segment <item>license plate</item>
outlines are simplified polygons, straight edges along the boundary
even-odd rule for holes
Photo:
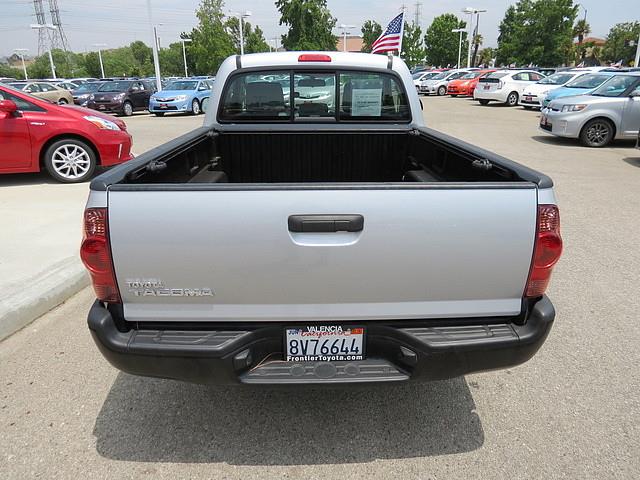
[[[532,102],[532,97],[530,96],[526,96],[525,95],[524,100],[528,102]]]
[[[490,86],[489,85],[485,85],[484,88],[484,90],[489,90],[490,88]]]
[[[324,325],[322,326],[311,326],[287,328],[285,332],[285,359],[290,362],[303,361],[356,361],[365,359],[365,327]]]
[[[167,109],[168,107],[168,105],[166,104],[161,104],[160,103],[159,108],[163,109]]]

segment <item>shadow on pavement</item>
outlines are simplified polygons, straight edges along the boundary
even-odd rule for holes
[[[237,465],[293,465],[368,462],[378,459],[409,458],[468,452],[481,447],[484,441],[484,433],[468,386],[464,378],[424,384],[403,384],[361,387],[355,389],[315,388],[266,389],[235,387],[213,388],[170,381],[135,377],[120,373],[113,385],[97,418],[94,429],[99,454],[110,459],[145,462],[211,463],[224,462]]]
[[[640,152],[639,152],[637,157],[627,157],[622,160],[632,166],[636,167],[640,167]]]

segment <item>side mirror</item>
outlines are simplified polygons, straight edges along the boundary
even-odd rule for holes
[[[14,116],[18,110],[18,108],[15,102],[11,100],[1,100],[0,103],[0,112],[4,112],[8,114],[10,116]]]

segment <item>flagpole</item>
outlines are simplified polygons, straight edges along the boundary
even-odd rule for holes
[[[400,36],[399,40],[400,40],[398,52],[398,57],[401,58],[402,47],[403,43],[404,28],[405,24],[404,19],[404,14],[405,12],[403,10],[402,14],[401,25]]]

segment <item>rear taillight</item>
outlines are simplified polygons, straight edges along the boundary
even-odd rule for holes
[[[90,208],[85,210],[84,216],[83,239],[80,252],[81,259],[90,274],[96,295],[99,300],[110,303],[120,303],[120,297],[115,278],[108,233],[107,208]]]
[[[560,233],[560,222],[559,211],[556,205],[538,205],[538,212],[536,238],[532,263],[525,293],[525,297],[538,297],[544,294],[548,286],[553,268],[561,256],[563,245],[562,239]]]

